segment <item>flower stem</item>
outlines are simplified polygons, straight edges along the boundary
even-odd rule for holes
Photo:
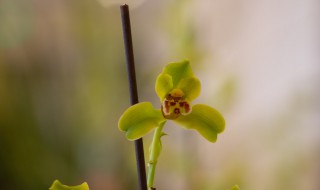
[[[155,190],[154,185],[154,180],[156,165],[162,148],[161,139],[162,136],[165,135],[162,131],[165,123],[166,123],[165,121],[161,123],[159,127],[156,128],[154,134],[151,146],[150,147],[149,159],[148,166],[148,171],[147,182],[148,190]]]

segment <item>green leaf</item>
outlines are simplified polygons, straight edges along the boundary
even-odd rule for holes
[[[157,78],[155,88],[157,94],[160,99],[161,103],[162,102],[167,94],[167,93],[171,91],[173,87],[172,77],[170,75],[166,74],[159,74],[159,76]]]
[[[195,77],[188,77],[190,78],[186,78],[182,79],[177,88],[181,89],[184,92],[185,96],[184,98],[188,101],[190,101],[190,102],[199,96],[201,89],[201,85],[199,80]]]
[[[118,126],[121,131],[125,131],[127,139],[131,140],[135,140],[141,138],[153,129],[161,124],[161,122],[165,121],[165,120],[160,110],[155,109],[150,102],[142,102],[137,104],[136,104],[128,108],[119,119]]]
[[[206,105],[201,104],[197,104],[192,107],[192,110],[190,114],[186,115],[182,115],[173,121],[177,122],[179,124],[185,128],[188,129],[194,129],[198,131],[201,135],[209,141],[214,143],[217,139],[217,134],[222,132],[224,130],[225,126],[225,121],[221,114],[216,110],[213,108]]]
[[[88,184],[85,182],[80,185],[75,186],[71,186],[63,185],[59,180],[55,180],[49,189],[50,190],[89,190]]]

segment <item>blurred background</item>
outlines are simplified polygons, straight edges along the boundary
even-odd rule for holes
[[[75,185],[87,180],[91,190],[117,190],[138,189],[135,163],[134,144],[126,140],[124,134],[117,129],[117,121],[124,110],[130,106],[119,6],[119,2],[128,2],[131,7],[131,19],[139,96],[140,101],[151,101],[155,107],[160,107],[154,88],[155,79],[167,63],[184,59],[189,59],[195,73],[202,83],[202,93],[195,103],[205,103],[219,110],[226,118],[226,129],[214,144],[208,142],[195,132],[185,130],[170,121],[164,131],[170,135],[163,137],[163,151],[160,157],[155,182],[156,189],[203,190],[225,190],[237,183],[244,190],[320,190],[320,161],[320,88],[320,35],[320,3],[316,0],[266,0],[260,1],[238,0],[129,0],[125,1],[97,0],[0,0],[0,190],[28,189],[39,190],[47,189],[56,178],[66,184]],[[144,138],[146,157],[152,134]]]

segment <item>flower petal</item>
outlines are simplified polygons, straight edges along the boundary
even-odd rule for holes
[[[206,105],[201,104],[197,104],[192,107],[192,110],[190,114],[186,115],[182,115],[173,121],[177,122],[179,124],[185,128],[188,129],[194,129],[198,131],[201,135],[209,141],[214,143],[217,139],[217,134],[222,132],[224,130],[225,126],[225,121],[221,114],[216,110],[213,108]]]
[[[147,134],[149,132],[154,128],[159,126],[161,122],[165,121],[165,120],[160,110],[155,109],[150,102],[141,102],[130,107],[126,110],[120,118],[118,124],[119,129],[126,132],[126,135],[127,139],[131,140],[135,140],[140,138]]]
[[[167,94],[167,93],[171,91],[173,87],[172,77],[170,75],[161,73],[157,78],[155,88],[157,94],[160,99],[161,103],[162,102]]]
[[[195,77],[190,77],[188,78],[182,79],[177,88],[181,89],[184,92],[185,96],[184,98],[188,101],[190,101],[190,102],[199,96],[201,89],[201,85],[199,80]]]
[[[171,76],[172,77],[173,87],[174,88],[176,88],[182,79],[187,78],[195,76],[194,75],[190,66],[190,65],[189,61],[185,60],[181,62],[179,62],[169,63],[163,70],[162,74],[167,74]]]
[[[184,98],[189,101],[191,101],[195,99],[195,98],[199,96],[201,90],[201,86],[200,82],[194,75],[190,65],[189,61],[183,60],[185,61],[170,63],[168,64],[159,75],[157,79],[155,87],[157,94],[159,97],[161,102],[163,101],[168,94],[169,93],[174,89],[181,89],[183,92],[185,96]]]

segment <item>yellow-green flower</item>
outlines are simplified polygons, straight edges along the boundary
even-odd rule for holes
[[[224,119],[220,113],[212,107],[202,104],[191,105],[192,101],[199,96],[201,89],[200,81],[195,77],[188,61],[182,61],[168,64],[159,75],[156,81],[155,89],[161,104],[160,109],[154,108],[150,102],[141,102],[130,107],[124,112],[119,121],[118,126],[120,130],[126,132],[126,137],[130,140],[135,140],[141,138],[153,129],[160,126],[164,122],[167,120],[172,120],[181,126],[187,129],[193,129],[197,131],[210,142],[215,142],[217,139],[217,134],[222,132],[225,127],[225,123]]]

